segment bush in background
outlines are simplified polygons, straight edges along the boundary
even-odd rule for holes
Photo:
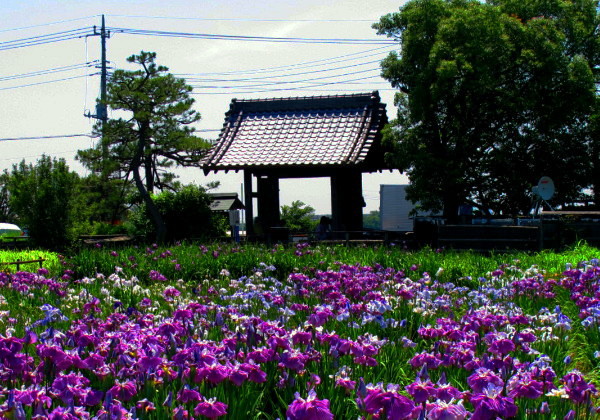
[[[15,220],[22,228],[26,228],[33,244],[39,247],[54,249],[63,249],[74,239],[72,230],[77,216],[75,209],[75,193],[80,177],[74,172],[70,171],[64,159],[58,159],[43,155],[35,164],[26,164],[24,160],[19,165],[14,165],[10,173],[5,172],[6,182],[8,193],[8,202],[11,212],[15,214]]]
[[[224,236],[227,228],[227,221],[210,210],[211,200],[202,186],[188,185],[177,191],[164,191],[154,196],[153,199],[167,227],[166,240],[172,242],[187,239],[204,239]],[[148,214],[144,205],[139,205],[131,212],[127,226],[130,234],[151,241],[156,235],[156,230]]]

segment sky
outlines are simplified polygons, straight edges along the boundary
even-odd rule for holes
[[[23,160],[34,162],[43,154],[66,159],[70,168],[85,176],[86,170],[73,158],[78,150],[92,147],[98,139],[89,137],[95,121],[83,115],[93,110],[99,93],[100,77],[96,66],[100,59],[100,37],[93,36],[93,25],[100,26],[102,14],[111,33],[107,43],[107,58],[111,68],[133,69],[125,58],[142,50],[157,52],[157,62],[168,67],[170,72],[187,80],[193,87],[194,107],[203,117],[195,126],[199,135],[212,140],[216,139],[232,98],[247,99],[325,95],[379,91],[390,119],[394,118],[393,90],[388,82],[380,77],[379,62],[399,45],[378,34],[370,26],[385,14],[398,11],[403,2],[390,0],[301,0],[256,1],[154,0],[29,0],[1,0],[0,13],[3,18],[0,27],[0,172]],[[314,207],[318,215],[331,212],[329,179],[280,180],[281,205],[299,200]],[[205,176],[200,169],[187,168],[176,171],[184,184],[193,183],[201,185],[217,180],[222,184],[215,192],[241,192],[242,173],[222,172]],[[366,203],[365,213],[379,209],[380,184],[407,184],[407,177],[396,171],[380,173],[363,175],[363,193]],[[240,40],[239,36],[297,38],[305,42],[273,42]],[[170,33],[175,36],[148,35],[147,31]],[[40,43],[44,36],[51,36],[54,42]],[[226,35],[235,39],[216,39],[215,35]],[[328,40],[318,43],[305,41],[316,38]],[[368,41],[346,43],[340,39]],[[141,30],[147,34],[136,34],[131,30]]]

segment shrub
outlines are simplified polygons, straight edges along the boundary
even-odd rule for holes
[[[224,235],[227,227],[226,222],[221,217],[210,210],[210,198],[202,187],[194,185],[188,185],[175,192],[169,191],[164,191],[152,197],[167,227],[167,241],[175,241],[193,238],[212,238]],[[132,210],[127,226],[130,234],[148,239],[152,239],[156,234],[156,230],[143,204]]]

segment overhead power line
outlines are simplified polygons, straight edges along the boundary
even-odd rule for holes
[[[41,24],[18,27],[0,30],[0,33],[28,29],[45,26],[47,26],[65,23],[77,21],[94,18],[100,16],[98,15],[92,15],[88,16],[77,18],[63,20],[45,23]]]
[[[94,138],[98,137],[90,134],[68,134],[64,135],[58,135],[42,136],[20,137],[4,138],[0,138],[0,141],[10,141],[31,140],[54,139],[61,138],[68,138],[83,137]]]
[[[261,42],[292,43],[327,44],[355,44],[378,45],[395,45],[397,42],[386,40],[376,39],[328,38],[280,37],[255,36],[239,35],[234,35],[212,34],[149,30],[126,28],[113,27],[109,29],[114,33],[119,33],[135,35],[185,38],[202,39],[240,41]]]
[[[32,77],[40,76],[54,73],[61,72],[76,70],[94,66],[98,64],[100,60],[96,60],[88,62],[82,63],[64,66],[41,70],[36,71],[27,73],[16,74],[7,76],[0,76],[0,81],[14,80],[16,79]]]
[[[226,94],[230,95],[237,94],[251,94],[272,92],[281,91],[289,91],[298,90],[302,91],[311,90],[315,90],[312,88],[327,86],[343,84],[348,84],[352,82],[360,81],[370,79],[377,78],[380,76],[367,76],[363,77],[341,81],[335,81],[311,84],[308,86],[280,87],[274,88],[267,88],[258,90],[248,91],[240,91],[234,92],[230,91],[222,92],[206,92],[202,93],[192,92],[192,94],[206,94],[219,95]],[[224,89],[223,87],[215,87],[213,88]],[[243,89],[243,87],[238,87],[238,89]]]
[[[341,77],[350,76],[367,73],[375,71],[379,72],[381,70],[378,68],[372,68],[370,69],[331,75],[310,78],[306,78],[293,80],[287,80],[265,81],[263,83],[241,86],[246,88],[253,87],[259,87],[291,84],[308,83],[313,81],[336,78],[334,79],[338,79]],[[350,80],[336,80],[335,84],[336,83],[344,83]],[[192,88],[201,87],[201,85],[193,85],[192,83]],[[379,77],[379,74],[368,77]],[[245,81],[252,81],[252,79],[249,79]],[[236,80],[232,81],[235,82]]]
[[[389,46],[381,46],[359,52],[320,59],[279,66],[267,67],[254,69],[238,70],[219,72],[195,73],[176,73],[173,75],[182,77],[193,76],[211,76],[218,75],[223,76],[230,75],[245,74],[249,73],[253,74],[270,72],[282,70],[283,71],[289,71],[307,68],[319,67],[329,65],[333,62],[336,64],[343,62],[350,61],[377,56],[392,51]]]
[[[268,79],[275,79],[296,76],[303,76],[308,74],[332,72],[333,71],[348,69],[357,67],[369,65],[380,62],[380,60],[375,60],[349,65],[341,66],[318,70],[305,71],[294,73],[266,75],[264,76],[233,79],[211,78],[186,77],[186,81],[193,81],[218,82],[222,81],[233,82],[239,82],[262,81],[265,79],[265,83],[278,83],[274,81],[267,82]],[[323,77],[337,77],[345,75],[334,74],[335,75],[325,76]],[[363,70],[366,71],[370,71],[374,69]],[[315,80],[313,79],[304,79],[307,80]],[[378,66],[375,70],[379,70]]]
[[[79,137],[96,138],[100,137],[90,134],[67,134],[63,135],[57,135],[39,136],[17,137],[0,138],[0,141],[16,141],[37,140],[58,139],[75,138]],[[194,132],[220,132],[222,129],[198,129]]]
[[[161,16],[135,15],[115,14],[106,14],[106,16],[111,17],[146,19],[175,20],[209,21],[219,21],[242,22],[285,22],[330,23],[367,22],[371,23],[375,21],[371,19],[275,19],[253,18],[211,18],[189,17]]]
[[[91,28],[79,28],[71,30],[64,31],[20,39],[10,41],[0,42],[0,50],[7,50],[25,47],[69,40],[83,37],[91,33]]]
[[[74,76],[63,78],[45,81],[26,84],[15,86],[6,87],[0,88],[0,92],[2,90],[9,90],[18,88],[34,86],[52,83],[64,81],[81,78],[86,77],[94,76],[98,75],[98,73],[94,73],[92,74],[87,74]]]

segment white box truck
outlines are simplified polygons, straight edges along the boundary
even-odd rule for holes
[[[380,184],[380,210],[381,230],[404,232],[413,231],[413,218],[409,215],[414,208],[412,203],[406,199],[406,187],[409,185],[402,185]]]

